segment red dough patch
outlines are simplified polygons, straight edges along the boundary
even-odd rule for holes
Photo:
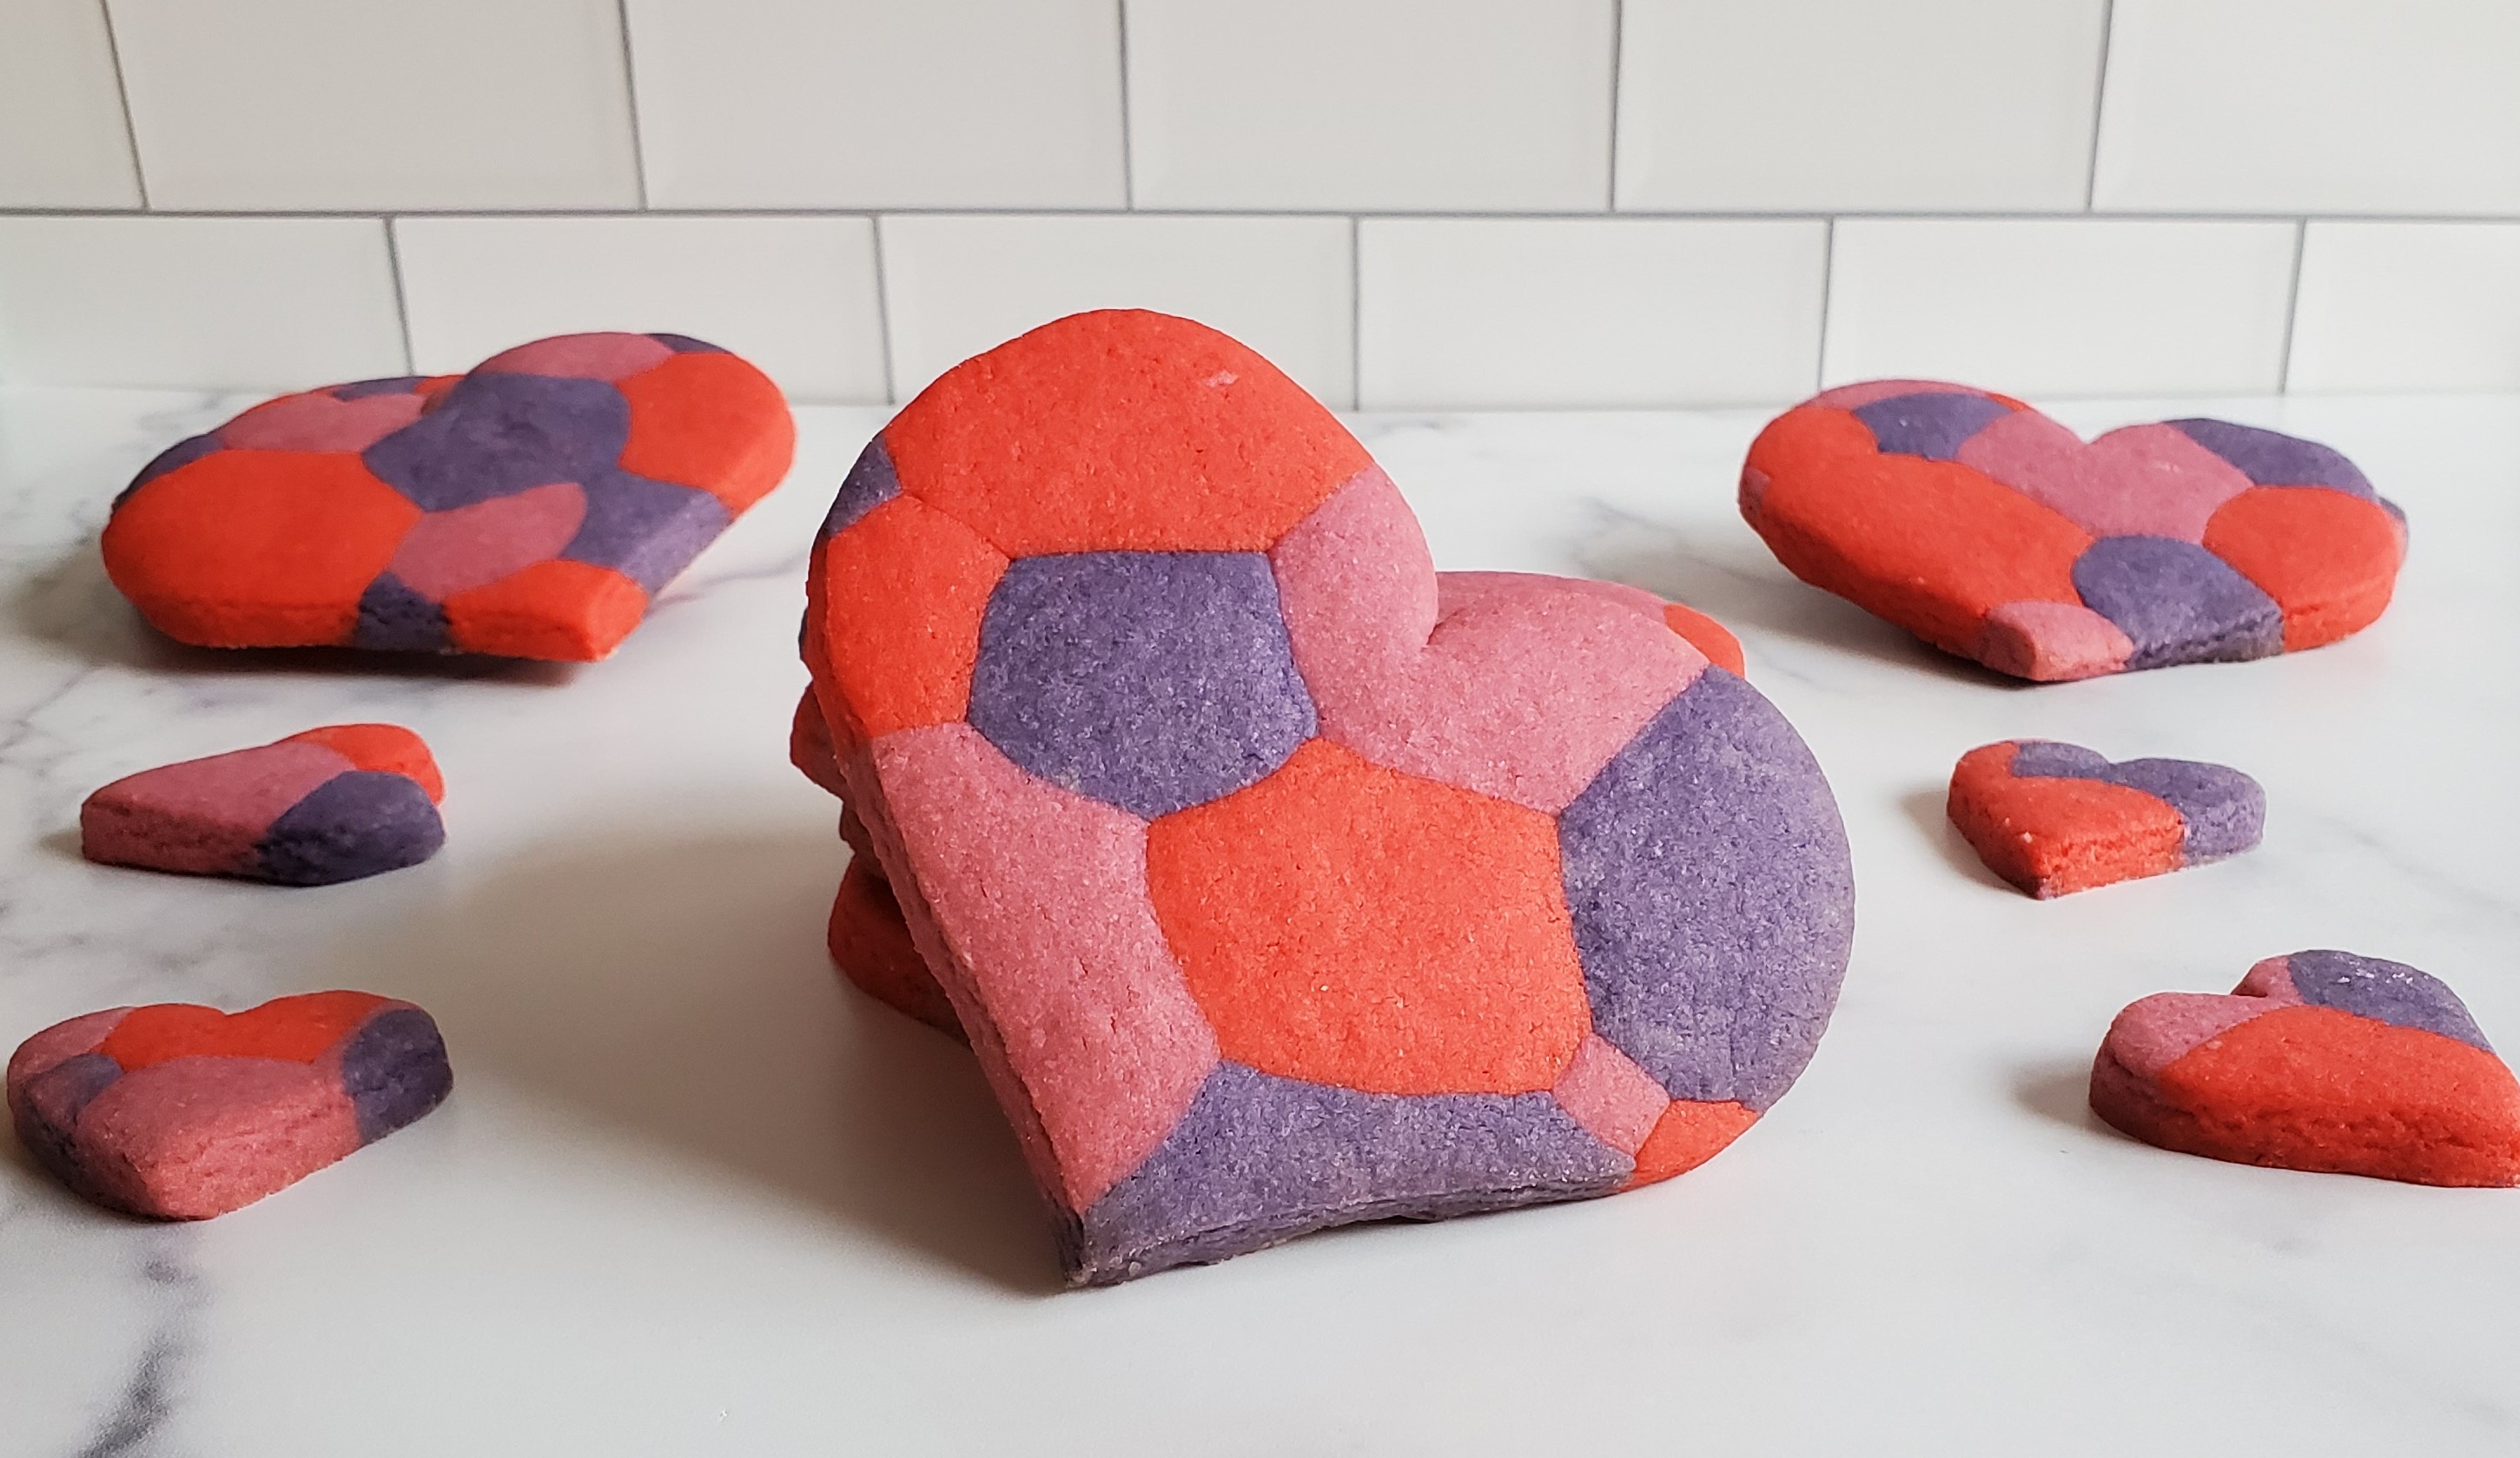
[[[1148,890],[1192,994],[1216,1030],[1223,1055],[1267,1072],[1380,1093],[1518,1092],[1552,1087],[1591,1025],[1558,878],[1554,827],[1548,816],[1374,766],[1325,740],[1312,741],[1270,777],[1228,798],[1158,819],[1148,830]]]
[[[982,618],[992,591],[1008,567],[1008,558],[959,520],[917,500],[905,497],[886,502],[824,547],[823,568],[814,577],[807,620],[811,650],[829,659],[848,715],[834,718],[833,729],[859,742],[900,729],[960,721],[968,708]]]
[[[1689,642],[1713,663],[1738,676],[1746,676],[1746,661],[1738,639],[1712,617],[1678,602],[1668,602],[1660,609],[1665,622],[1674,633]]]
[[[1265,550],[1348,478],[1372,464],[1366,452],[1294,382],[1244,345],[1189,321],[1134,310],[1074,318],[1034,331],[949,371],[886,426],[882,438],[904,491],[968,523],[1009,556],[1084,551]]]
[[[355,455],[228,450],[213,454],[147,484],[112,513],[103,533],[103,552],[109,576],[154,625],[180,641],[209,646],[297,646],[341,642],[353,630],[361,595],[391,560],[402,537],[423,515],[421,508],[368,472]]]
[[[443,776],[425,742],[409,729],[387,724],[354,724],[319,728],[289,736],[288,741],[317,742],[339,753],[358,769],[402,773],[421,784],[432,803],[442,803],[444,796]]]
[[[342,991],[281,998],[243,1013],[231,1014],[197,1004],[159,1004],[133,1009],[96,1048],[129,1072],[178,1057],[218,1055],[267,1058],[305,1063],[316,1058],[387,1000],[368,994]]]
[[[2204,533],[2203,546],[2229,563],[2276,601],[2284,615],[2283,647],[2287,652],[2322,645],[2359,632],[2379,617],[2391,599],[2404,543],[2403,525],[2372,502],[2315,487],[2258,487],[2232,498],[2216,511]]]
[[[1699,1166],[1732,1142],[1756,1121],[1758,1115],[1738,1103],[1675,1101],[1664,1110],[1652,1132],[1637,1155],[1637,1170],[1631,1185],[1642,1185],[1674,1177]]]
[[[1991,870],[2014,885],[2044,899],[2164,872],[2179,868],[2185,826],[2175,807],[2155,797],[2126,786],[2084,778],[2014,777],[2010,768],[2017,746],[2005,742],[1974,749],[1956,766],[1948,796],[1948,816]]]
[[[643,619],[649,600],[639,585],[612,568],[563,559],[553,559],[528,566],[493,583],[455,594],[441,604],[451,641],[460,650],[555,661],[593,661],[609,653]]]
[[[631,430],[619,461],[624,469],[655,479],[691,482],[715,496],[738,515],[779,484],[792,461],[795,424],[775,382],[740,357],[724,353],[679,354],[649,370],[614,383],[631,404]]]

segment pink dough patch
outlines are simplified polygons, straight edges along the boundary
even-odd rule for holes
[[[2111,1024],[2103,1045],[2105,1051],[2129,1072],[2147,1080],[2157,1077],[2176,1060],[2201,1044],[2261,1014],[2285,1004],[2272,998],[2203,994],[2166,993],[2143,997],[2123,1010]]]
[[[1985,392],[1969,387],[1942,381],[1892,379],[1868,381],[1838,387],[1823,392],[1805,404],[1850,411],[1883,400],[1913,394],[1957,394],[1981,395]]]
[[[2290,973],[2288,956],[2279,955],[2264,959],[2251,967],[2235,990],[2233,995],[2264,998],[2272,1006],[2298,1005],[2303,1001]]]
[[[320,390],[280,398],[247,412],[217,429],[218,437],[228,448],[316,452],[360,452],[420,418],[424,402],[418,394],[392,392],[340,401]]]
[[[126,1006],[87,1014],[39,1032],[21,1045],[8,1061],[5,1082],[6,1095],[15,1100],[22,1085],[69,1058],[95,1050],[132,1009]]]
[[[2003,603],[1987,612],[1977,658],[2000,671],[2036,682],[2059,682],[2115,673],[2133,656],[2134,642],[2114,622],[2080,604],[2028,599]]]
[[[1610,1042],[1596,1034],[1587,1036],[1553,1091],[1555,1099],[1571,1118],[1603,1142],[1633,1157],[1644,1144],[1671,1100],[1658,1082]]]
[[[1663,621],[1664,600],[1643,590],[1614,582],[1550,577],[1538,574],[1487,571],[1439,573],[1437,584],[1438,618],[1447,618],[1501,592],[1529,587],[1532,583],[1549,583],[1630,609],[1656,622]]]
[[[993,1020],[996,1041],[1057,1154],[1059,1183],[1071,1211],[1083,1212],[1150,1154],[1181,1119],[1218,1059],[1218,1047],[1156,921],[1147,888],[1145,821],[1027,774],[968,726],[958,724],[901,730],[877,740],[872,749],[892,825],[958,972],[978,995],[954,998],[967,1027],[976,1013]]]
[[[82,854],[94,861],[205,874],[225,873],[249,863],[261,836],[284,811],[336,775],[356,767],[337,750],[304,740],[283,742],[161,767],[116,780],[92,793],[81,807]]]
[[[1323,735],[1376,764],[1554,814],[1565,807],[1646,723],[1704,671],[1708,660],[1665,626],[1658,612],[1640,612],[1620,593],[1508,573],[1456,590],[1456,608],[1444,613],[1422,537],[1404,501],[1378,467],[1369,467],[1288,532],[1270,552],[1296,664],[1314,699]]]
[[[1958,448],[1959,463],[2048,506],[2097,536],[2149,535],[2199,543],[2215,508],[2253,485],[2247,476],[2172,425],[2154,422],[2108,432],[2086,445],[2072,430],[2035,412],[2017,412],[1989,423]]]
[[[488,584],[556,555],[579,530],[587,510],[586,495],[576,482],[554,482],[462,508],[426,513],[405,532],[388,568],[402,582],[428,598],[441,600],[453,594]]]
[[[124,1075],[100,1092],[78,1116],[78,1134],[88,1178],[128,1207],[146,1213],[183,1218],[206,1217],[248,1204],[356,1151],[361,1145],[354,1107],[331,1076],[304,1063],[250,1057],[194,1056],[169,1060]]]
[[[616,381],[645,372],[674,356],[672,348],[645,334],[624,332],[598,332],[559,336],[535,341],[498,354],[476,367],[474,373],[512,373]]]

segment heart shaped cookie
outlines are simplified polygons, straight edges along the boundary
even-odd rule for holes
[[[1094,1284],[1232,1255],[1344,1220],[1447,1215],[1603,1193],[1688,1169],[1730,1141],[1781,1094],[1813,1053],[1841,979],[1852,933],[1851,864],[1834,803],[1812,756],[1772,705],[1651,615],[1598,587],[1509,576],[1465,585],[1444,603],[1424,542],[1398,492],[1336,420],[1261,358],[1209,329],[1156,314],[1108,311],[1064,319],[955,368],[887,424],[844,481],[814,552],[802,644],[845,790],[920,950],[968,1036],[1055,1213],[1069,1278]]]
[[[2162,993],[2136,1001],[2116,1017],[2093,1063],[2090,1098],[2093,1112],[2122,1132],[2164,1148],[2238,1163],[2443,1185],[2520,1185],[2520,1082],[2493,1050],[2458,997],[2443,983],[2408,965],[2333,950],[2305,950],[2256,963],[2230,995]]]
[[[1961,757],[1952,773],[1947,815],[1991,870],[2041,900],[2190,866],[2244,851],[2258,844],[2263,829],[2266,795],[2257,781],[2239,771],[2209,763],[2151,758],[2114,764],[2088,748],[2050,740],[2011,740],[1982,746]]]
[[[922,961],[862,821],[843,804],[839,833],[853,851],[835,897],[826,936],[832,961],[852,984],[883,1004],[960,1039],[966,1038],[951,1003]],[[1581,590],[1593,590],[1657,617],[1715,664],[1740,676],[1746,667],[1739,641],[1716,620],[1694,610],[1620,585],[1564,580]],[[800,699],[790,729],[790,761],[806,777],[837,797],[846,793],[833,743],[810,687]],[[1485,582],[1512,574],[1442,573],[1437,577],[1439,606]]]
[[[425,743],[408,729],[392,725],[357,724],[313,729],[268,745],[164,766],[114,780],[92,793],[81,806],[81,854],[100,862],[305,886],[339,883],[421,862],[439,850],[445,835],[435,805],[443,796],[443,780]]]
[[[116,1008],[77,1017],[36,1034],[17,1049],[6,1070],[6,1096],[21,1143],[54,1175],[87,1199],[133,1214],[163,1218],[207,1218],[249,1204],[417,1120],[442,1102],[452,1084],[444,1044],[431,1018],[414,1004],[356,992],[337,991],[283,997],[237,1015],[188,1003]]]
[[[2343,455],[2313,442],[2232,422],[2195,419],[2126,427],[2088,442],[2017,400],[1958,385],[1888,379],[1834,388],[1772,420],[1752,445],[1740,481],[1741,513],[1790,571],[1955,653],[2015,677],[2047,682],[2191,662],[2241,660],[2326,644],[2368,626],[2387,606],[2406,545],[2405,519]]]
[[[788,469],[794,425],[777,386],[748,362],[709,344],[673,334],[595,333],[550,337],[499,354],[464,376],[370,380],[279,397],[159,454],[116,500],[101,543],[109,577],[154,626],[181,641],[219,647],[331,645],[587,661],[605,656],[638,625],[653,596]]]

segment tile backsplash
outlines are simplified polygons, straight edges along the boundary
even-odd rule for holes
[[[900,401],[964,355],[1071,309],[1133,303],[1193,315],[1242,336],[1333,405],[1403,409],[1776,403],[1869,374],[1941,375],[2039,395],[2520,389],[2520,7],[2509,0],[0,0],[0,382],[282,388],[360,375],[453,369],[536,333],[603,327],[689,331],[751,354],[800,401]]]

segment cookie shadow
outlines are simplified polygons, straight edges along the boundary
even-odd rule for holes
[[[1946,863],[1963,876],[1985,887],[2017,895],[2018,890],[1989,870],[1950,819],[1947,809],[1948,791],[1940,788],[1916,790],[1900,798],[1901,808],[1916,826],[1921,837],[1934,847]]]
[[[96,540],[92,536],[22,584],[5,605],[9,622],[21,635],[67,649],[86,661],[153,673],[190,675],[275,674],[488,681],[558,686],[572,682],[583,665],[459,654],[383,652],[340,647],[260,648],[207,648],[180,642],[152,628],[117,591],[106,573]]]
[[[1055,1292],[1060,1281],[1048,1222],[1018,1148],[977,1067],[964,1046],[859,994],[835,974],[822,939],[845,851],[831,832],[789,825],[743,833],[607,842],[557,838],[476,874],[470,889],[354,937],[338,972],[426,1006],[443,1027],[459,1079],[493,1081],[838,1221],[908,1256],[1027,1294]]]
[[[2018,1070],[2011,1082],[2012,1097],[2020,1107],[2045,1119],[2115,1138],[2126,1137],[2099,1120],[2090,1107],[2091,1067],[2089,1061],[2071,1062],[2058,1060]]]

